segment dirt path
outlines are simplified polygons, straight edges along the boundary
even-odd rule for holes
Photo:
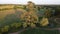
[[[43,30],[60,30],[60,28],[46,28]]]
[[[60,28],[40,28],[44,30],[59,30],[60,33]],[[24,31],[30,29],[28,28],[21,30],[17,32],[11,33],[8,34],[18,34]],[[39,28],[39,27],[38,26],[37,28],[38,30]]]

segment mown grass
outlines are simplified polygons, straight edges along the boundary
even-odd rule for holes
[[[45,30],[37,28],[33,28],[35,29],[29,29],[18,34],[59,34],[58,30]]]

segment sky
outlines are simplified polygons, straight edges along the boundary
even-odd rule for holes
[[[31,1],[35,3],[36,4],[57,4],[58,5],[59,4],[60,6],[60,0],[0,0],[0,4],[27,4],[28,1]]]

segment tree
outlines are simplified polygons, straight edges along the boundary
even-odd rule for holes
[[[45,17],[49,18],[50,16],[51,18],[51,14],[52,10],[53,9],[50,8],[46,9],[45,13]]]
[[[48,18],[42,17],[44,18],[40,21],[40,25],[43,26],[47,26],[49,23]]]
[[[21,20],[25,23],[23,24],[27,23],[29,25],[32,23],[37,23],[38,21],[37,10],[33,7],[35,6],[34,3],[30,2],[27,3],[29,4],[25,7],[29,10],[25,12],[26,13],[21,14]]]

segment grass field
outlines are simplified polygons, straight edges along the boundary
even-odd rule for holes
[[[11,5],[7,4],[6,5],[2,4],[4,5],[0,5],[0,20],[4,18],[6,15],[10,14],[14,14],[15,12],[14,8],[16,8],[14,6],[16,5]],[[17,5],[15,6],[19,7],[21,5]],[[21,10],[19,8],[16,9]]]
[[[59,34],[58,30],[45,30],[37,28],[33,28],[35,29],[29,29],[20,33],[21,34]]]

